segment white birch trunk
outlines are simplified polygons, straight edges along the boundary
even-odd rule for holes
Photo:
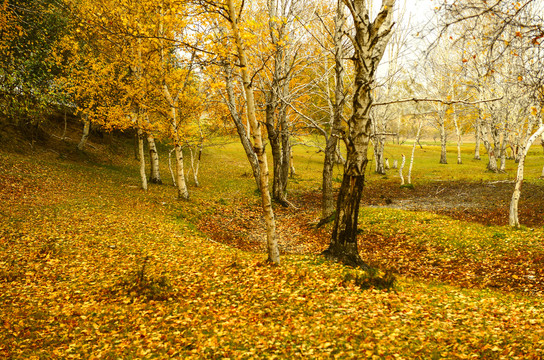
[[[201,156],[202,150],[202,142],[201,142],[195,147],[195,151],[194,152],[191,146],[187,141],[187,146],[190,152],[191,170],[193,174],[193,179],[196,187],[199,187],[198,175]]]
[[[409,184],[413,183],[411,181],[411,174],[413,166],[414,159],[415,153],[416,145],[419,141],[420,136],[422,127],[423,125],[423,121],[421,121],[418,127],[417,135],[416,136],[416,140],[413,145],[408,173],[407,179],[407,183]],[[404,161],[404,156],[403,158],[403,163]]]
[[[150,157],[150,165],[151,169],[150,174],[150,182],[157,184],[162,184],[162,180],[160,175],[159,164],[159,158],[158,153],[155,142],[153,134],[148,134],[147,139],[149,149]]]
[[[442,111],[440,111],[439,116],[440,137],[441,145],[441,154],[439,163],[442,164],[447,164],[447,137],[445,125],[445,118]]]
[[[147,191],[148,189],[147,177],[146,177],[144,145],[144,135],[143,131],[139,128],[138,129],[138,142],[139,158],[140,170],[141,182],[141,186],[144,191]]]
[[[178,193],[178,198],[185,200],[189,199],[189,195],[187,187],[184,173],[183,154],[182,148],[180,144],[176,142],[175,146],[176,170],[176,181]]]
[[[462,142],[462,138],[460,128],[458,124],[458,119],[457,115],[455,111],[455,107],[453,104],[453,116],[454,124],[456,132],[457,140],[457,164],[462,164],[461,149]]]
[[[481,144],[481,121],[478,117],[476,120],[475,138],[475,142],[474,159],[477,160],[481,160],[480,150]]]
[[[489,131],[488,127],[489,125],[489,123],[482,124],[482,140],[488,154],[488,162],[487,169],[494,172],[498,172],[497,164],[497,160],[493,146],[490,144],[488,136]]]
[[[399,174],[401,181],[401,185],[402,187],[405,183],[405,182],[403,174],[403,170],[405,163],[405,156],[406,155],[402,154],[402,158],[401,165],[399,169]]]
[[[174,173],[171,162],[171,156],[174,151],[175,153],[175,148],[173,148],[169,153],[169,157],[168,161],[169,167],[170,172],[174,187],[177,187],[177,182],[176,182]]]
[[[452,115],[456,132],[457,140],[457,164],[462,164],[461,152],[461,148],[462,140],[460,128],[458,124],[458,116],[456,112],[455,105],[456,104],[452,104]],[[455,86],[452,78],[450,76],[450,83],[452,94],[452,98],[454,99],[456,98],[455,93]]]
[[[259,160],[260,170],[261,193],[263,213],[265,219],[267,230],[268,261],[278,265],[280,264],[280,255],[276,236],[275,221],[271,198],[269,190],[269,174],[266,153],[263,145],[261,127],[256,117],[256,113],[254,95],[250,76],[248,70],[248,63],[238,26],[238,21],[236,12],[233,4],[233,0],[227,0],[227,4],[232,32],[236,44],[247,104],[248,121],[251,129],[255,151]]]
[[[509,222],[509,226],[519,227],[520,225],[518,215],[518,205],[521,194],[521,188],[523,183],[524,175],[524,167],[525,159],[529,150],[529,149],[535,140],[544,133],[544,127],[542,124],[537,130],[528,140],[524,148],[518,164],[516,182],[510,205]]]

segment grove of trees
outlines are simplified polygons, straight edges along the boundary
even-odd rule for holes
[[[168,145],[175,161],[172,176],[178,199],[190,199],[185,158],[189,153],[194,182],[198,186],[199,155],[212,131],[237,132],[261,197],[262,212],[266,225],[268,261],[280,264],[273,203],[289,207],[289,180],[294,170],[292,152],[295,145],[317,146],[323,154],[321,225],[333,220],[331,243],[323,255],[354,266],[366,266],[357,249],[359,208],[372,148],[376,172],[384,174],[389,165],[384,152],[388,142],[414,141],[414,149],[422,134],[438,134],[442,151],[437,163],[447,164],[447,140],[457,143],[457,163],[461,163],[462,139],[474,139],[474,159],[487,158],[482,166],[493,172],[503,172],[508,157],[520,164],[510,212],[510,225],[520,226],[517,211],[523,177],[523,163],[530,145],[539,139],[544,147],[543,107],[544,103],[544,9],[540,1],[458,0],[439,3],[427,21],[413,26],[409,15],[410,3],[399,0],[220,0],[120,0],[4,0],[0,5],[0,120],[21,127],[39,127],[46,113],[61,110],[79,118],[84,132],[77,148],[84,150],[90,129],[129,130],[137,134],[141,188],[147,190],[149,182],[163,184],[157,141]],[[333,172],[335,164],[343,164],[343,176],[335,203]],[[145,142],[149,150],[149,174],[146,165]],[[410,169],[416,159],[412,150]]]

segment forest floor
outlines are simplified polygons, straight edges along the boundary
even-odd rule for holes
[[[371,265],[399,274],[427,280],[436,280],[465,287],[476,288],[488,287],[544,295],[544,250],[542,243],[541,231],[544,224],[544,188],[540,185],[526,184],[520,210],[520,217],[526,226],[516,232],[508,228],[508,207],[513,186],[512,181],[469,183],[460,181],[423,184],[413,189],[400,188],[397,183],[389,181],[368,185],[363,195],[359,245],[362,257]],[[318,229],[320,198],[320,192],[307,192],[289,199],[295,207],[287,208],[278,206],[276,210],[278,233],[283,252],[295,254],[318,254],[326,248],[330,240],[330,224]],[[259,213],[259,209],[241,201],[200,220],[199,228],[215,240],[249,251],[265,252],[264,224]],[[453,243],[480,239],[482,235],[487,237],[472,246],[455,249],[445,259],[441,259],[448,248],[443,243],[424,239],[423,232],[435,221],[433,233],[438,232]],[[406,214],[414,216],[412,223],[400,224],[395,219],[376,220],[382,214]],[[535,239],[535,247],[526,247],[523,242],[516,246],[510,246],[510,237],[525,237]],[[500,251],[485,251],[488,246],[499,248],[501,243],[509,244]],[[396,210],[408,210],[408,212],[396,212]],[[461,236],[468,239],[454,239]]]
[[[510,194],[508,176],[483,174],[479,180],[419,181],[413,189],[400,189],[396,177],[369,176],[361,210],[359,245],[363,259],[384,272],[392,271],[398,280],[390,290],[367,288],[366,273],[326,261],[317,254],[327,247],[331,224],[316,228],[319,217],[319,160],[311,153],[298,154],[299,174],[291,182],[289,198],[296,208],[275,207],[283,263],[279,267],[267,266],[259,201],[240,147],[234,143],[205,149],[198,189],[190,182],[191,199],[186,202],[175,200],[175,191],[167,181],[168,167],[162,168],[165,185],[151,185],[147,194],[139,188],[137,165],[129,146],[111,138],[90,143],[85,153],[74,150],[76,140],[50,139],[40,145],[21,141],[20,151],[0,149],[0,357],[9,359],[284,358],[438,359],[443,358],[536,359],[544,357],[543,250],[544,229],[539,218],[541,190],[538,182],[528,182],[522,203],[522,223],[531,224],[516,230],[504,225],[503,212]]]

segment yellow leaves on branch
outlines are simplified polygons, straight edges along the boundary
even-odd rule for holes
[[[78,26],[80,36],[85,39],[85,49],[78,48],[77,42],[71,42],[73,55],[71,59],[75,69],[67,80],[81,112],[92,120],[106,127],[123,129],[137,126],[147,131],[161,132],[156,136],[172,136],[169,127],[172,110],[172,106],[163,89],[167,86],[172,97],[179,99],[176,106],[177,117],[179,121],[192,121],[199,118],[204,98],[199,90],[199,79],[191,74],[194,67],[188,63],[194,59],[191,55],[192,49],[186,49],[178,44],[193,42],[195,35],[186,34],[185,27],[188,23],[185,2],[166,0],[161,3],[153,1],[141,1],[135,2],[104,0],[86,0],[71,3],[80,19]]]

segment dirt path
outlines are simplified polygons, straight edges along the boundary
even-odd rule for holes
[[[486,182],[476,183],[454,182],[435,182],[435,183],[423,186],[419,186],[414,189],[403,189],[393,184],[375,184],[368,187],[363,200],[366,205],[373,206],[381,206],[408,210],[425,211],[447,215],[455,219],[480,223],[486,225],[507,225],[509,206],[514,185],[512,182]],[[544,186],[526,183],[523,186],[519,209],[520,219],[523,225],[530,227],[539,227],[544,225]]]

